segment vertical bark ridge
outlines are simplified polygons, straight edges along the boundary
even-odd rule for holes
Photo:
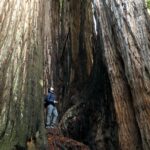
[[[140,139],[138,133],[138,129],[136,125],[136,120],[135,120],[133,108],[132,103],[132,98],[129,91],[128,86],[127,86],[125,77],[123,77],[124,71],[121,64],[120,60],[118,58],[116,48],[114,41],[115,40],[112,35],[116,33],[112,33],[112,30],[110,26],[111,22],[110,14],[109,9],[108,11],[110,5],[107,6],[105,3],[97,1],[97,6],[100,11],[97,13],[101,14],[99,19],[102,31],[102,35],[104,46],[104,55],[107,66],[112,88],[112,92],[114,100],[116,114],[118,126],[118,133],[119,139],[120,149],[141,149],[140,142],[139,144]],[[138,134],[137,135],[133,137],[134,134]],[[106,19],[108,18],[109,20]]]
[[[41,101],[42,93],[42,71],[43,67],[42,60],[43,62],[41,47],[41,39],[37,37],[40,33],[40,30],[38,28],[42,26],[42,24],[39,18],[39,2],[38,0],[26,1],[25,0],[21,1],[12,0],[10,1],[2,1],[0,5],[4,8],[0,13],[1,18],[0,31],[1,32],[0,37],[1,41],[0,45],[1,49],[0,65],[1,71],[0,70],[1,82],[1,99],[0,112],[1,110],[0,121],[1,123],[0,128],[1,142],[0,149],[13,149],[14,145],[18,145],[25,146],[25,142],[27,137],[32,135],[40,129],[41,124],[38,122],[42,121],[41,117],[42,113]]]

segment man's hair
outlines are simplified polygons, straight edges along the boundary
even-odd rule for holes
[[[48,88],[48,92],[50,92],[50,88]]]

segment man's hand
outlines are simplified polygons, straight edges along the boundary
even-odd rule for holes
[[[58,103],[58,101],[54,100],[54,103]]]

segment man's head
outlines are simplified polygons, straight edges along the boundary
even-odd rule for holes
[[[53,93],[54,89],[53,86],[52,88],[51,86],[50,91],[52,91]]]
[[[54,92],[54,88],[52,87],[50,88],[48,88],[48,92]]]

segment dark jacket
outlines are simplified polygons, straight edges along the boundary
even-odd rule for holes
[[[55,106],[54,100],[55,101],[56,100],[56,96],[55,93],[50,91],[50,93],[49,91],[46,99],[45,106],[46,107],[51,104],[51,105]]]

